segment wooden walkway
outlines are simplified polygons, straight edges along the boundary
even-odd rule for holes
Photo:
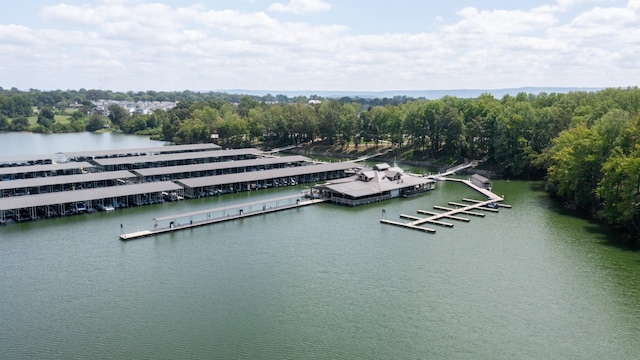
[[[186,229],[249,217],[301,207],[327,201],[327,199],[307,199],[302,195],[290,196],[228,206],[203,210],[194,212],[159,217],[152,219],[155,221],[153,229],[120,234],[119,238],[124,241],[162,234]]]
[[[454,202],[449,202],[449,205],[455,206],[455,208],[446,207],[434,205],[434,209],[445,211],[441,213],[424,210],[416,210],[421,214],[431,215],[425,218],[404,214],[400,214],[401,218],[413,220],[406,223],[389,220],[384,217],[379,221],[383,223],[431,233],[436,233],[435,229],[422,226],[424,224],[430,224],[447,227],[453,227],[453,224],[441,220],[452,220],[470,222],[469,218],[457,216],[461,214],[482,217],[486,214],[473,210],[479,210],[487,212],[499,212],[498,207],[510,208],[510,205],[500,204],[503,200],[503,198],[493,193],[489,190],[479,187],[467,180],[445,178],[445,180],[452,181],[461,182],[489,198],[486,200],[479,200],[464,198],[462,200],[471,204],[466,204]],[[496,208],[489,207],[495,204]],[[461,170],[457,168],[455,171]]]

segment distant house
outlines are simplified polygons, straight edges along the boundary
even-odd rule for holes
[[[321,104],[321,101],[319,100],[309,100],[308,103],[310,105],[316,105]]]
[[[492,186],[492,184],[490,180],[478,174],[473,174],[471,177],[471,183],[475,185],[484,189],[486,189],[491,190]]]

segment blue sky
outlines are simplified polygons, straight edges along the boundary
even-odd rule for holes
[[[220,0],[216,1],[180,0],[35,0],[6,2],[0,15],[0,87],[50,89],[170,90],[213,90],[236,89],[285,91],[302,90],[382,91],[389,90],[462,89],[495,89],[533,86],[548,87],[622,87],[638,85],[640,77],[640,0],[533,0],[529,1],[411,0],[384,1],[346,0]]]

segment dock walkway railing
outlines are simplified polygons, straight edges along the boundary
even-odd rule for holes
[[[327,199],[307,199],[304,194],[300,194],[246,203],[232,205],[223,207],[201,210],[193,212],[157,217],[153,219],[154,221],[153,229],[139,231],[131,233],[124,233],[119,236],[121,240],[128,240],[170,232],[227,221],[300,207],[327,201]]]

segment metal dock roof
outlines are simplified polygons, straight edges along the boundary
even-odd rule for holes
[[[361,168],[362,166],[352,162],[339,162],[337,163],[329,163],[268,170],[224,175],[210,176],[178,180],[178,182],[188,187],[193,188],[220,185],[271,179],[283,177],[290,177],[300,175],[304,175],[332,171],[345,170],[355,168]]]
[[[213,150],[222,148],[218,145],[208,143],[210,144],[170,145],[157,147],[135,148],[111,150],[78,151],[66,152],[61,153],[69,157],[85,157],[108,156],[128,154],[159,153],[169,153],[195,151]]]
[[[144,177],[158,175],[184,173],[200,171],[225,169],[243,167],[247,167],[278,164],[297,162],[304,162],[311,161],[310,159],[304,156],[291,156],[245,160],[217,162],[211,163],[188,165],[184,165],[156,168],[148,168],[131,170]]]
[[[56,164],[34,165],[22,166],[8,167],[4,167],[0,168],[0,175],[17,174],[37,172],[42,172],[62,170],[70,169],[91,168],[95,166],[87,162],[68,162],[66,163]]]
[[[25,188],[52,185],[70,184],[95,181],[118,179],[136,178],[136,175],[128,171],[114,171],[110,172],[104,172],[83,174],[55,176],[13,180],[5,181],[0,181],[0,190]]]
[[[354,179],[353,181],[347,182],[342,181],[325,185],[324,187],[333,191],[356,198],[374,195],[389,191],[402,189],[435,182],[434,180],[422,177],[412,176],[402,176],[401,181],[393,180],[389,179],[384,176],[384,172],[376,172],[373,179],[367,182]]]
[[[218,150],[214,151],[189,152],[183,153],[178,153],[155,155],[138,156],[94,159],[96,163],[103,166],[132,164],[182,160],[209,158],[218,158],[226,156],[233,156],[244,155],[259,154],[260,150],[253,148],[248,148],[246,149]]]
[[[60,158],[59,154],[44,154],[42,155],[33,155],[11,156],[4,156],[0,157],[0,164],[23,163],[28,163],[29,161],[52,160]]]
[[[60,192],[54,193],[0,198],[0,211],[3,211],[47,205],[52,205],[109,198],[166,191],[172,191],[181,190],[182,187],[170,181],[158,182],[108,187],[101,188]]]

